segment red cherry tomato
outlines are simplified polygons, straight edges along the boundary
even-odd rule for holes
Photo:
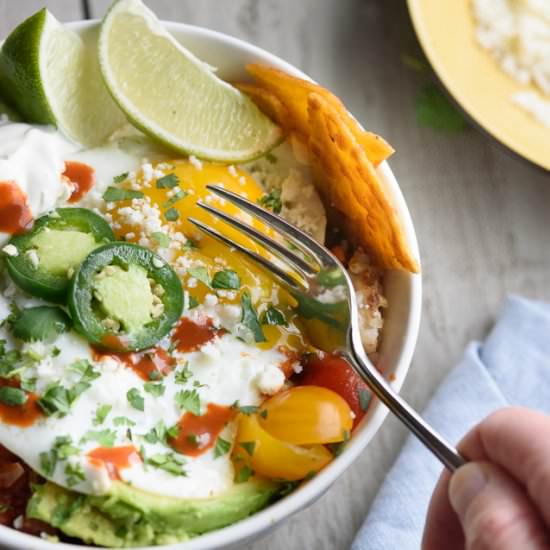
[[[294,380],[297,385],[312,385],[324,387],[333,391],[341,396],[349,405],[355,416],[353,425],[354,429],[365,414],[371,393],[366,384],[345,360],[335,355],[326,355],[322,358],[312,355],[302,361],[303,371]]]

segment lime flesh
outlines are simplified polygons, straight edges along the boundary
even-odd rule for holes
[[[92,146],[105,141],[113,132],[124,124],[126,119],[107,91],[101,77],[96,54],[97,30],[88,29],[79,35],[61,25],[49,11],[42,9],[19,25],[6,39],[0,52],[0,91],[17,109],[26,121],[57,126],[66,136],[83,145]]]
[[[209,66],[199,60],[175,40],[164,28],[152,12],[139,0],[117,0],[107,14],[102,24],[99,41],[99,57],[101,70],[108,88],[116,101],[134,125],[153,138],[174,150],[209,160],[225,162],[242,162],[260,156],[278,143],[282,132],[242,93],[217,77]]]

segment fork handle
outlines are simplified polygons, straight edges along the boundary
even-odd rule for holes
[[[346,357],[373,392],[389,409],[441,462],[449,471],[453,472],[467,462],[463,456],[422,418],[414,409],[393,390],[384,377],[374,367],[370,366],[370,362],[366,356],[362,357],[360,352],[364,353],[361,346],[360,350],[355,349],[351,352],[345,353]]]

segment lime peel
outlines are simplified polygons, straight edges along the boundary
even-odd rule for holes
[[[173,150],[204,159],[225,162],[244,162],[260,156],[278,144],[282,138],[281,130],[247,97],[238,90],[216,76],[208,65],[197,58],[170,35],[153,13],[139,0],[118,0],[111,8],[102,23],[99,40],[99,63],[106,85],[115,100],[131,122],[146,134]]]

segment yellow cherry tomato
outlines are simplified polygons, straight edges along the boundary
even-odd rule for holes
[[[255,472],[268,478],[291,480],[301,480],[309,474],[320,470],[333,459],[332,455],[323,445],[314,445],[310,447],[301,447],[284,442],[275,438],[260,427],[257,415],[248,416],[241,414],[239,418],[238,430],[232,457],[238,470],[246,465],[251,467]]]
[[[324,444],[342,441],[349,437],[353,422],[351,410],[348,404],[341,396],[329,389],[317,386],[296,386],[273,396],[263,403],[259,420],[261,427],[275,437],[287,442],[299,445]]]

